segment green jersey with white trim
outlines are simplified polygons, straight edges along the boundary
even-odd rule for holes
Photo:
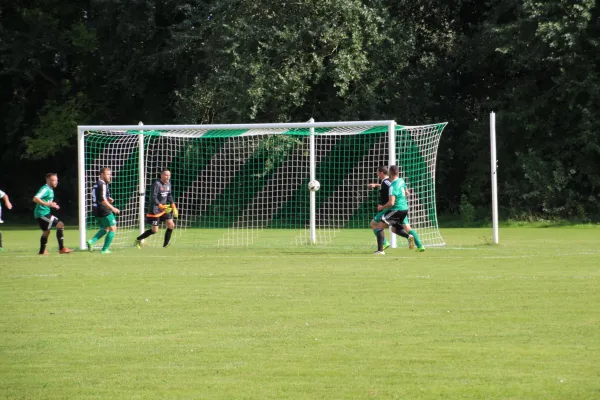
[[[54,200],[54,192],[52,188],[46,184],[41,187],[35,196],[39,198],[46,203]],[[36,219],[51,213],[50,207],[35,203],[37,204],[34,211],[34,215]]]
[[[4,193],[1,189],[0,192],[0,199],[2,199],[5,195],[5,191]]]
[[[405,195],[406,185],[405,181],[401,178],[398,178],[391,182],[389,194],[391,196],[395,196],[395,201],[394,205],[389,209],[393,210],[408,210],[408,203]]]

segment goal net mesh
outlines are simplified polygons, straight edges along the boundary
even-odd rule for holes
[[[222,129],[204,129],[199,125],[196,129],[134,130],[89,130],[84,133],[86,230],[96,230],[90,194],[100,168],[111,167],[113,177],[109,192],[119,210],[118,229],[113,246],[130,246],[140,231],[140,201],[144,202],[147,213],[152,186],[165,168],[171,171],[172,195],[180,213],[172,241],[180,245],[201,246],[231,246],[259,244],[265,246],[283,246],[309,244],[310,196],[308,185],[310,178],[310,130],[306,128]],[[368,188],[367,184],[377,182],[376,168],[388,164],[390,145],[388,126],[314,128],[315,177],[320,183],[320,190],[316,194],[316,244],[333,243],[340,229],[366,228],[377,210],[378,192]],[[409,198],[410,222],[426,246],[444,245],[438,229],[435,202],[435,164],[437,148],[445,123],[418,127],[395,126],[395,148],[400,174],[412,193]],[[145,245],[161,246],[164,228],[161,233],[147,239]],[[140,188],[140,172],[146,187]],[[140,151],[143,159],[143,170],[140,171]],[[373,235],[364,237],[366,241],[374,241]]]

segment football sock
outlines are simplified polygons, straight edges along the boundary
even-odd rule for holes
[[[173,230],[174,229],[167,229],[165,233],[164,240],[163,248],[164,247],[165,247],[169,244]]]
[[[59,248],[59,250],[62,250],[64,247],[64,229],[57,229],[56,233],[56,237],[58,242]]]
[[[48,238],[43,235],[42,235],[40,239],[40,249],[39,254],[41,254],[45,251],[48,240]]]
[[[420,248],[423,247],[418,235],[414,229],[413,229],[408,233],[414,237],[415,243],[419,249]]]
[[[147,230],[139,236],[138,235],[137,240],[143,240],[148,237],[154,234],[155,233],[151,230],[153,229],[149,229]]]
[[[409,238],[409,234],[402,228],[400,228],[396,227],[396,234],[400,236],[408,239]]]
[[[383,229],[378,229],[374,231],[376,231],[377,245],[378,252],[379,251],[383,251],[384,233]]]
[[[388,245],[389,244],[384,234],[384,239],[383,243],[384,245]],[[377,237],[377,231],[382,229],[377,228],[379,229],[373,229],[373,232],[376,237]]]
[[[103,237],[108,232],[104,229],[102,229],[98,231],[92,239],[90,239],[90,241],[93,245],[95,243]]]
[[[103,246],[102,251],[108,250],[114,238],[116,232],[110,231],[107,233],[107,236],[104,241],[104,245]]]

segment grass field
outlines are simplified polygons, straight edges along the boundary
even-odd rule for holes
[[[53,235],[50,242],[51,256],[37,257],[38,230],[3,230],[5,252],[0,253],[0,399],[600,399],[600,226],[501,229],[501,245],[489,245],[490,229],[442,229],[447,246],[418,254],[404,248],[387,251],[387,256],[373,257],[374,235],[367,229],[342,232],[330,247],[211,248],[173,247],[169,248],[117,249],[110,255],[82,252],[58,256]],[[68,244],[75,244],[75,231],[67,231]]]

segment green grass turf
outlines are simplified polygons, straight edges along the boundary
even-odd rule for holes
[[[489,246],[490,229],[442,229],[447,246],[417,254],[404,248],[389,250],[384,257],[373,256],[374,236],[369,230],[341,231],[331,246],[266,248],[194,248],[175,245],[171,248],[113,249],[111,256],[85,252],[57,255],[55,236],[51,237],[48,257],[37,257],[38,230],[3,230],[5,251],[0,256],[0,399],[515,399],[600,399],[600,227],[581,227],[501,229],[501,245]],[[67,244],[75,243],[75,232],[67,230]],[[209,237],[210,231],[196,234]]]

